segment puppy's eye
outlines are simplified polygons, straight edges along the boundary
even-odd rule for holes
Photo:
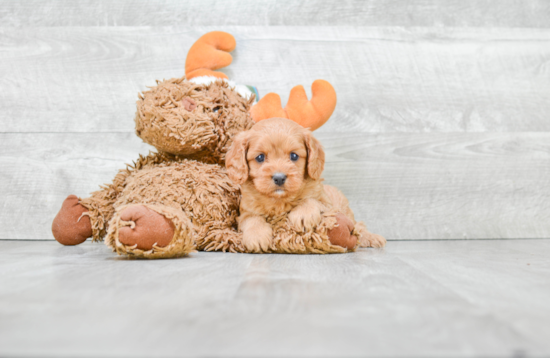
[[[293,161],[297,161],[299,158],[299,156],[295,153],[291,153],[290,155],[290,159]]]
[[[264,162],[265,159],[265,155],[263,154],[258,155],[255,159],[258,163],[260,163]]]

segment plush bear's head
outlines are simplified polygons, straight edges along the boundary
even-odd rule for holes
[[[208,163],[224,163],[226,153],[231,145],[233,137],[240,132],[247,130],[254,124],[249,111],[255,96],[246,99],[238,93],[227,81],[217,80],[207,84],[200,84],[182,78],[158,82],[156,86],[142,93],[137,103],[137,111],[135,119],[136,127],[136,134],[145,142],[155,147],[162,152],[178,155]]]
[[[157,82],[157,86],[141,94],[137,103],[136,124],[136,133],[145,142],[152,145],[162,152],[210,163],[225,164],[225,155],[231,145],[234,136],[240,132],[250,129],[256,121],[274,117],[285,117],[313,130],[321,126],[331,116],[336,104],[336,93],[328,82],[321,80],[315,81],[312,86],[312,98],[309,102],[303,86],[297,86],[292,89],[287,106],[283,110],[279,95],[272,93],[268,94],[250,110],[257,91],[252,92],[244,86],[232,83],[224,73],[213,71],[231,64],[232,56],[228,53],[235,49],[236,42],[233,36],[225,32],[213,31],[202,36],[192,45],[188,53],[185,66],[186,78],[174,79]]]

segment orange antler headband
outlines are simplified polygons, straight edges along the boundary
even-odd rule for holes
[[[312,97],[309,101],[302,85],[294,87],[291,91],[286,108],[282,108],[280,96],[274,93],[269,93],[251,108],[251,116],[257,122],[264,119],[275,117],[282,117],[290,119],[307,128],[314,130],[322,126],[331,117],[336,105],[336,93],[331,84],[323,80],[315,80],[312,85]],[[201,76],[213,76],[218,78],[229,79],[224,73],[213,71],[227,66],[232,63],[232,56],[228,53],[236,48],[236,41],[233,36],[225,32],[213,31],[202,36],[193,44],[188,53],[185,66],[187,80]]]
[[[232,57],[228,52],[233,51],[236,46],[235,38],[231,35],[225,32],[218,31],[214,31],[206,34],[201,37],[193,44],[188,53],[185,66],[186,76],[187,79],[202,76],[213,76],[219,78],[229,78],[224,73],[220,72],[212,71],[218,69],[228,66],[232,61]]]
[[[280,96],[274,93],[269,93],[264,97],[255,105],[251,109],[252,118],[257,122],[267,118],[280,117],[291,119],[306,128],[315,130],[322,126],[331,116],[335,108],[337,99],[335,90],[330,83],[324,80],[315,80],[312,85],[312,98],[308,101],[306,93],[302,85],[295,86],[291,91],[288,102],[285,108],[282,108]]]

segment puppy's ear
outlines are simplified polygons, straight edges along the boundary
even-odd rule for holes
[[[238,184],[243,184],[248,178],[248,165],[246,157],[248,146],[248,132],[241,132],[235,137],[231,146],[226,155],[226,166],[228,174],[231,180]]]
[[[304,140],[307,150],[308,154],[307,163],[307,172],[310,177],[315,180],[320,178],[322,173],[324,169],[325,159],[325,153],[321,144],[317,139],[312,136],[311,131],[306,130],[304,136]]]

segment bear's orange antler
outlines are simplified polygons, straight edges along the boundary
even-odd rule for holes
[[[315,130],[322,126],[331,116],[335,108],[337,99],[335,90],[329,82],[322,80],[316,80],[312,85],[312,98],[309,102],[304,87],[300,85],[296,86],[291,90],[288,102],[283,110],[279,95],[270,92],[255,105],[251,109],[252,118],[257,122],[267,118],[280,117],[291,119],[306,128]]]
[[[185,66],[186,78],[189,79],[200,76],[211,76],[228,79],[227,75],[221,72],[211,71],[228,66],[232,61],[232,56],[228,53],[236,48],[236,42],[234,37],[228,33],[219,31],[214,31],[206,34],[201,37],[193,44],[188,53]]]

